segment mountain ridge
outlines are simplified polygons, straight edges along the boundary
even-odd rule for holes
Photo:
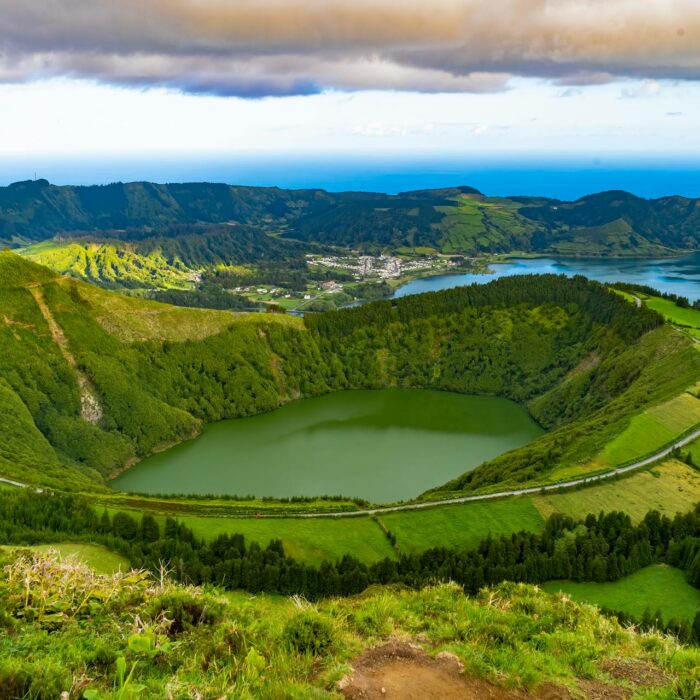
[[[234,237],[245,230],[255,231],[265,246],[273,244],[264,233],[309,244],[324,244],[355,248],[369,252],[424,247],[445,253],[481,254],[514,252],[648,256],[700,249],[700,200],[673,195],[649,200],[618,190],[590,194],[571,202],[543,197],[490,197],[469,186],[409,191],[394,195],[372,192],[331,192],[321,189],[290,189],[206,183],[168,183],[135,182],[85,186],[53,185],[46,180],[16,182],[0,189],[0,242],[12,247],[53,238],[89,237],[97,241],[107,238],[177,238],[182,235],[181,227],[199,227],[204,234],[209,226],[230,226],[227,235]]]

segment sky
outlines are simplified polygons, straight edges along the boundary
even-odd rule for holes
[[[700,2],[696,0],[321,0],[27,0],[0,0],[0,156],[12,159],[103,157],[209,157],[301,154],[377,158],[399,154],[404,158],[533,158],[635,159],[700,162]]]

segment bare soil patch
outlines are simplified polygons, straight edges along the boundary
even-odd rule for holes
[[[529,700],[536,698],[543,700],[569,700],[569,695],[566,690],[552,687],[542,689],[534,695],[499,687],[484,680],[464,676],[462,663],[452,654],[442,653],[433,658],[417,646],[406,642],[392,641],[384,645],[369,650],[353,663],[353,673],[342,680],[338,686],[347,700]]]
[[[627,700],[633,692],[628,688],[590,679],[578,679],[578,692],[572,693],[565,687],[552,684],[543,685],[529,692],[500,687],[482,679],[465,676],[463,665],[455,655],[444,652],[432,657],[418,645],[403,641],[393,640],[367,651],[353,662],[353,672],[339,682],[338,687],[347,700],[577,700]],[[668,676],[656,665],[643,661],[610,660],[603,663],[601,670],[615,681],[623,681],[631,686],[645,688],[666,685],[669,681]]]
[[[602,670],[614,680],[625,681],[636,687],[640,687],[647,688],[651,687],[662,686],[670,682],[669,676],[658,666],[650,662],[638,660],[609,660],[602,663]]]

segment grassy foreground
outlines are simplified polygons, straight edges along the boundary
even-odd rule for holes
[[[538,689],[547,683],[547,697],[565,697],[552,690],[568,688],[577,694],[595,691],[598,697],[617,697],[623,687],[647,698],[691,698],[700,692],[700,652],[654,633],[638,634],[588,608],[524,585],[503,584],[470,600],[458,587],[447,584],[415,592],[381,587],[354,598],[328,600],[315,606],[300,599],[232,594],[175,585],[137,572],[101,578],[83,565],[36,553],[9,563],[0,584],[0,623],[7,633],[0,635],[0,696],[9,700],[26,697],[98,700],[137,698],[309,698],[342,697],[337,682],[351,672],[354,661],[364,650],[395,640],[418,642],[431,657],[444,650],[457,656],[462,665],[462,677],[487,679],[492,697],[503,697],[497,686],[532,689],[534,698],[545,696]]]
[[[641,618],[647,608],[653,613],[660,609],[665,622],[672,618],[692,620],[700,610],[700,590],[689,585],[683,572],[677,569],[664,565],[654,565],[640,570],[616,582],[600,583],[580,583],[568,581],[556,581],[543,584],[542,587],[545,591],[566,593],[579,602],[592,604],[613,610],[629,613],[637,618]]]

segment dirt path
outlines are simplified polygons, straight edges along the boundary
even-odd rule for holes
[[[578,688],[573,693],[563,685],[547,683],[529,690],[504,688],[486,680],[465,675],[465,669],[459,658],[449,652],[442,652],[433,657],[420,646],[408,641],[393,639],[380,646],[368,650],[351,662],[352,671],[336,685],[347,700],[575,700],[628,700],[636,690],[667,686],[671,679],[662,669],[649,661],[612,659],[604,661],[599,668],[608,680],[580,678],[576,681]]]
[[[103,411],[95,388],[89,379],[79,368],[76,360],[69,348],[68,341],[62,329],[56,321],[44,298],[43,289],[40,285],[30,285],[28,288],[47,323],[53,340],[59,348],[64,358],[74,372],[80,390],[81,408],[81,418],[87,422],[96,425],[102,420]]]
[[[443,651],[433,658],[420,647],[409,642],[394,640],[369,650],[352,662],[352,672],[338,683],[338,688],[347,700],[573,700],[573,696],[566,687],[552,684],[545,684],[530,691],[500,687],[483,679],[465,675],[463,665],[455,655]],[[626,700],[633,694],[630,689],[594,680],[581,680],[575,697],[590,700]],[[656,684],[642,683],[646,687]]]
[[[337,685],[347,700],[456,700],[520,700],[527,696],[498,687],[480,679],[464,677],[462,663],[454,655],[443,653],[433,658],[417,646],[406,642],[392,641],[368,651],[352,663],[353,672]]]

